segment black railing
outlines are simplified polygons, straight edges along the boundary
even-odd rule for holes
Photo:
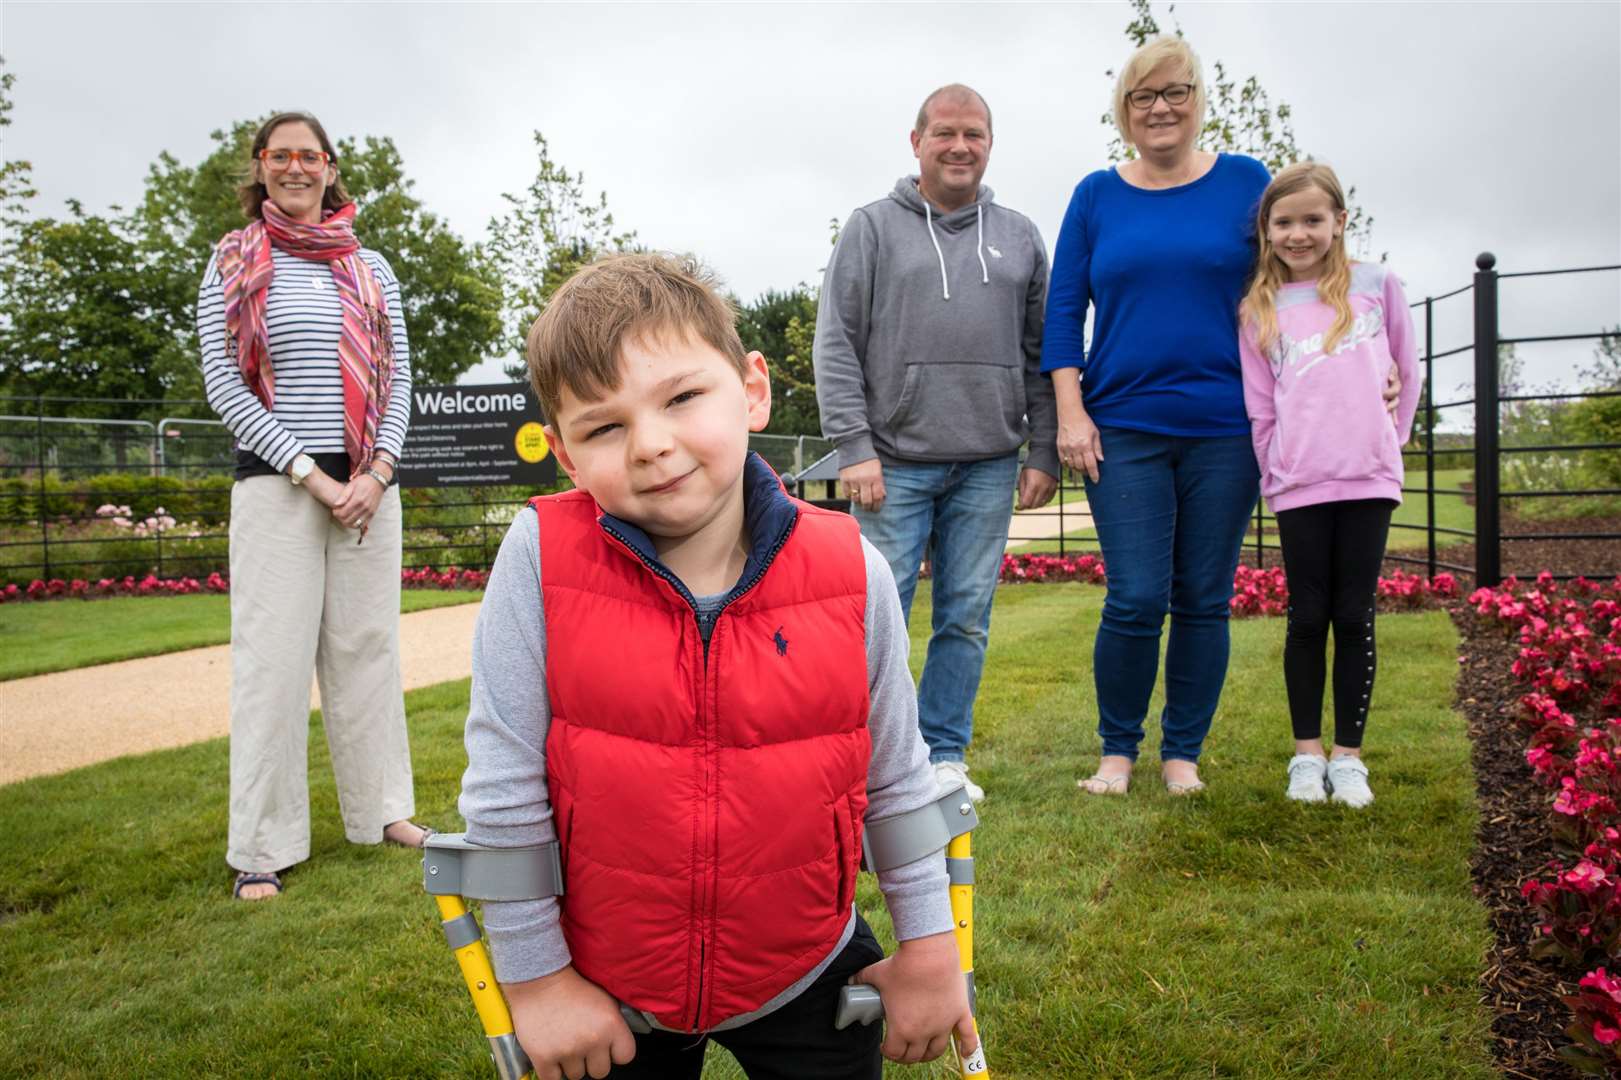
[[[1608,577],[1621,572],[1621,532],[1583,530],[1504,534],[1502,515],[1507,500],[1559,498],[1621,498],[1621,488],[1587,486],[1570,489],[1502,489],[1502,468],[1505,455],[1548,453],[1575,454],[1621,453],[1621,442],[1568,442],[1509,447],[1501,443],[1501,411],[1504,403],[1568,401],[1621,397],[1621,390],[1597,390],[1538,394],[1502,393],[1499,383],[1502,347],[1551,342],[1599,341],[1614,336],[1615,330],[1505,338],[1500,335],[1498,289],[1502,279],[1621,271],[1621,264],[1498,274],[1494,255],[1482,253],[1470,284],[1410,304],[1424,315],[1423,369],[1424,385],[1415,439],[1420,445],[1402,452],[1410,465],[1406,499],[1422,498],[1425,509],[1424,524],[1394,522],[1389,562],[1414,567],[1431,577],[1442,571],[1465,575],[1477,582],[1496,583],[1503,578],[1503,543],[1616,540],[1615,547],[1595,565],[1554,573],[1555,578]],[[1057,549],[1059,555],[1100,549],[1071,504],[1062,502],[1040,515],[1016,515],[1010,537],[1015,550]],[[1436,304],[1472,293],[1474,340],[1438,351],[1434,337]],[[1467,353],[1473,353],[1473,392],[1467,397],[1435,403],[1435,362]],[[1276,519],[1258,505],[1246,549],[1259,566],[1276,550]],[[1437,447],[1437,423],[1449,410],[1472,409],[1473,435],[1469,443]],[[1437,457],[1464,455],[1473,463],[1473,490],[1437,486]],[[1437,496],[1474,499],[1473,529],[1438,524]],[[1067,470],[1060,483],[1060,498],[1080,495],[1081,486]],[[1417,532],[1425,534],[1422,555],[1397,538]],[[1464,542],[1473,546],[1473,557],[1464,563],[1448,552]],[[1422,487],[1412,483],[1418,460],[1422,459]]]
[[[13,583],[25,586],[33,579],[192,576],[227,572],[231,479],[235,466],[233,440],[203,401],[113,401],[81,398],[0,396],[0,588]],[[532,490],[517,485],[402,489],[402,565],[488,569],[509,524]],[[822,449],[822,439],[754,434],[749,445],[781,471],[789,471]],[[111,418],[86,414],[120,410],[136,415]],[[129,507],[130,513],[96,513],[103,507]]]
[[[0,585],[87,571],[107,577],[156,573],[198,576],[227,569],[231,441],[204,402],[0,396]],[[1412,304],[1424,312],[1424,385],[1417,447],[1402,451],[1409,463],[1423,459],[1423,485],[1403,489],[1425,503],[1424,523],[1394,522],[1389,562],[1421,568],[1430,577],[1443,570],[1493,584],[1503,577],[1503,544],[1542,541],[1617,541],[1595,565],[1561,569],[1555,577],[1608,577],[1621,571],[1621,533],[1580,529],[1563,532],[1502,532],[1505,500],[1621,497],[1621,488],[1501,490],[1504,456],[1536,453],[1593,454],[1621,452],[1621,443],[1579,442],[1525,446],[1501,445],[1501,408],[1507,403],[1621,397],[1621,390],[1504,395],[1498,381],[1502,346],[1606,339],[1615,330],[1506,338],[1499,333],[1498,288],[1502,279],[1621,271],[1621,265],[1499,274],[1492,254],[1481,254],[1471,284]],[[404,492],[404,564],[488,568],[509,520],[529,492],[516,488],[455,488]],[[1056,502],[1039,513],[1016,514],[1009,541],[1014,550],[1056,550],[1059,555],[1099,550],[1079,482],[1066,470]],[[1435,305],[1472,293],[1474,341],[1436,351],[1434,337]],[[1469,397],[1435,403],[1435,362],[1473,352],[1474,388]],[[1437,418],[1458,409],[1472,409],[1474,439],[1468,444],[1437,446]],[[1473,491],[1437,486],[1437,458],[1467,456],[1473,466]],[[1248,547],[1259,565],[1276,549],[1275,519],[1258,506]],[[1474,499],[1473,529],[1438,524],[1437,497]],[[131,507],[130,525],[94,524],[101,503]],[[780,470],[812,470],[802,439],[791,456],[772,460]],[[802,494],[838,500],[834,485],[806,481]],[[135,530],[161,504],[176,521]],[[1395,539],[1423,532],[1423,553]],[[1463,542],[1474,546],[1468,563],[1450,553]]]

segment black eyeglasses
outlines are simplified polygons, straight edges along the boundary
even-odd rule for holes
[[[1145,111],[1151,109],[1158,98],[1163,97],[1168,105],[1178,106],[1187,102],[1193,94],[1194,88],[1192,84],[1183,83],[1170,85],[1160,90],[1139,89],[1132,91],[1126,95],[1128,101],[1133,108],[1139,111]]]

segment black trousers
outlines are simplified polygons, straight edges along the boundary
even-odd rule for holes
[[[732,1053],[751,1080],[880,1080],[882,1073],[881,1045],[883,1030],[882,1022],[834,1030],[833,1023],[839,992],[853,974],[885,957],[868,924],[858,915],[851,939],[813,984],[794,1000],[765,1016],[736,1028],[707,1034],[682,1034],[659,1031],[636,1036],[636,1055],[631,1063],[611,1069],[610,1080],[700,1080],[707,1041],[711,1038]]]
[[[1374,627],[1377,582],[1395,502],[1383,498],[1322,503],[1276,513],[1290,597],[1284,658],[1285,682],[1295,740],[1320,739],[1329,627],[1335,638],[1333,682],[1336,745],[1354,748],[1361,746],[1376,670]]]

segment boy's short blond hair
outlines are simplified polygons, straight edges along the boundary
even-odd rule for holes
[[[721,294],[718,279],[693,256],[653,253],[604,256],[579,270],[560,286],[526,336],[526,355],[529,377],[548,423],[555,422],[563,387],[581,400],[596,400],[620,386],[622,349],[628,341],[649,341],[668,336],[709,345],[729,359],[742,378],[748,370],[746,355],[736,328],[736,311],[731,301]]]

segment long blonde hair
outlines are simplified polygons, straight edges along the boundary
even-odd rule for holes
[[[1268,222],[1276,201],[1314,187],[1328,195],[1337,214],[1346,211],[1345,193],[1334,171],[1327,164],[1307,160],[1286,166],[1274,177],[1261,198],[1256,221],[1258,257],[1250,285],[1240,305],[1240,324],[1253,328],[1258,350],[1269,355],[1279,336],[1276,307],[1278,289],[1289,280],[1289,271],[1268,240]],[[1332,240],[1317,287],[1318,299],[1334,308],[1336,317],[1326,337],[1323,352],[1329,352],[1350,331],[1354,317],[1348,297],[1352,270],[1343,231]]]

